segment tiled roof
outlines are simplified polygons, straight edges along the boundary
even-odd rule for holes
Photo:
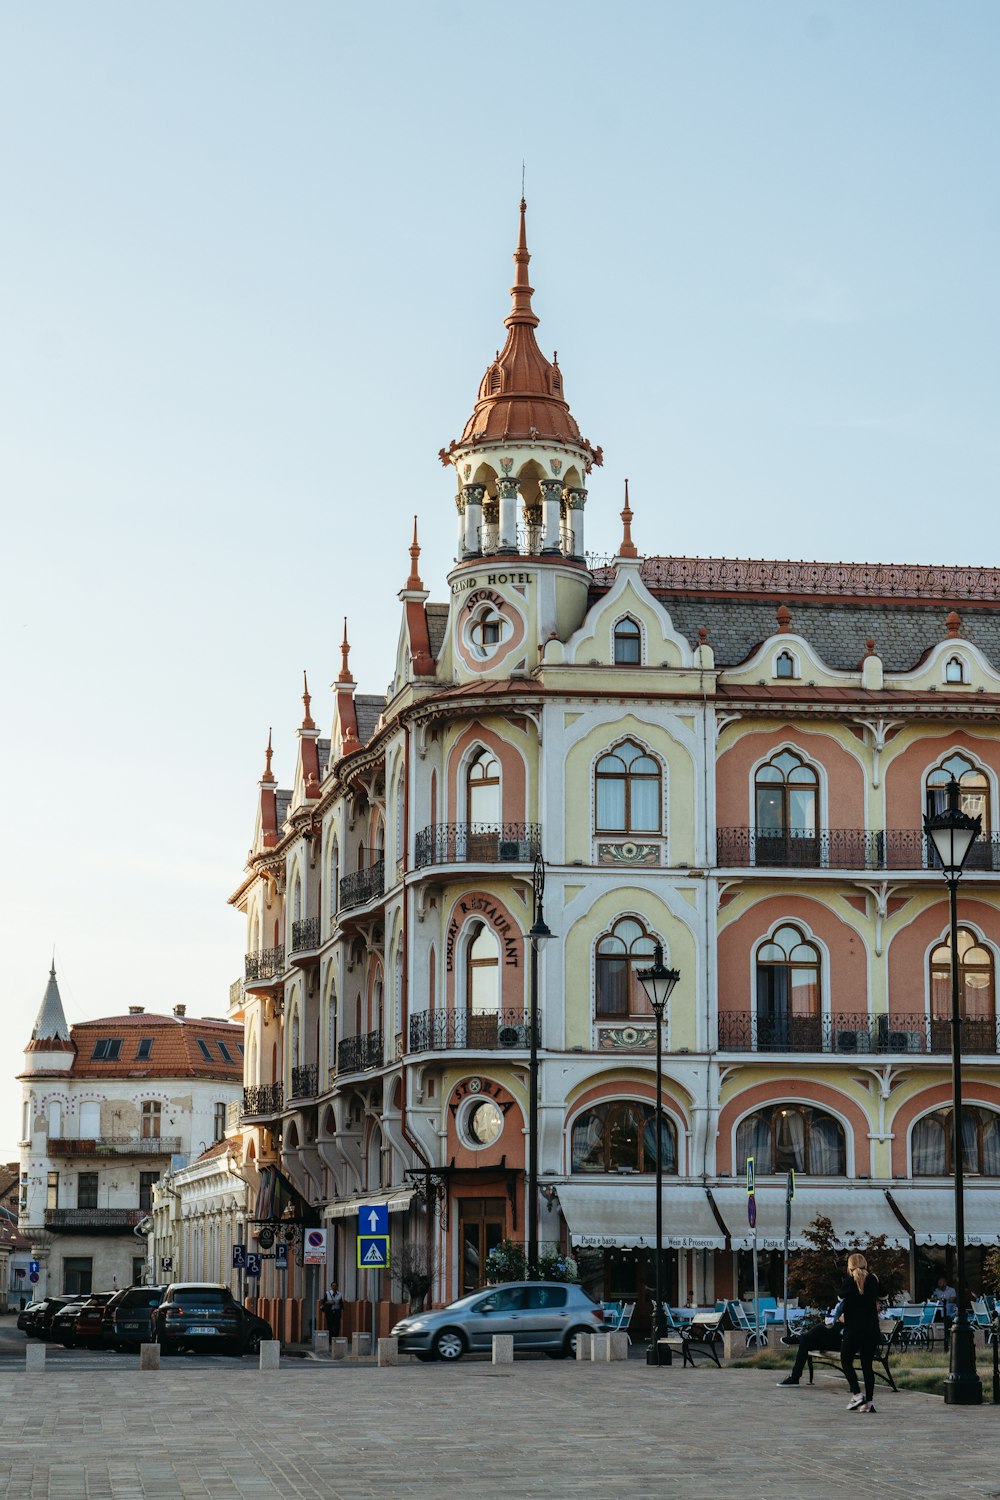
[[[276,814],[276,825],[279,830],[285,821],[292,798],[292,793],[290,790],[280,789],[275,792]]]
[[[437,661],[445,638],[450,608],[449,604],[427,603],[425,607],[431,656]]]
[[[194,1161],[203,1161],[217,1157],[226,1154],[230,1146],[230,1142],[224,1137],[214,1143],[196,1157]]]
[[[205,1077],[240,1082],[243,1075],[243,1059],[238,1047],[243,1039],[243,1026],[228,1021],[158,1015],[144,1012],[80,1023],[71,1027],[71,1039],[78,1051],[70,1072],[71,1077],[133,1078],[138,1077]],[[94,1058],[95,1043],[104,1039],[120,1039],[122,1044],[116,1059]],[[153,1039],[149,1057],[140,1059],[137,1055],[139,1041],[145,1038]],[[221,1041],[227,1049],[232,1060],[227,1062],[217,1045]],[[199,1039],[205,1042],[209,1052],[207,1059],[199,1045]]]
[[[368,744],[375,732],[376,726],[385,708],[386,700],[384,696],[374,695],[356,694],[354,700],[358,738],[359,742],[362,746]]]
[[[321,781],[325,775],[329,764],[331,743],[330,739],[326,738],[320,738],[316,740],[319,775]]]

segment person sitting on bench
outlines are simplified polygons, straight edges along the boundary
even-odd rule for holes
[[[839,1304],[825,1319],[800,1336],[789,1336],[781,1342],[797,1345],[796,1356],[791,1373],[776,1384],[780,1387],[798,1386],[810,1355],[819,1352],[840,1354],[843,1326],[839,1319]]]

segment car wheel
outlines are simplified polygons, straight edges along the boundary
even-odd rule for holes
[[[446,1361],[453,1362],[459,1359],[465,1351],[465,1341],[461,1331],[452,1328],[440,1330],[436,1335],[433,1342],[433,1352],[437,1358]]]
[[[577,1341],[582,1334],[591,1334],[592,1330],[584,1326],[578,1326],[567,1333],[562,1350],[561,1350],[558,1357],[576,1357]]]
[[[258,1355],[260,1350],[261,1342],[261,1334],[259,1330],[251,1330],[247,1338],[244,1352],[251,1355]]]

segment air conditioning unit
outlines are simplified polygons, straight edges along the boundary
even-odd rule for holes
[[[498,1045],[505,1048],[511,1048],[516,1047],[521,1044],[521,1038],[519,1028],[515,1026],[501,1026],[498,1031]]]
[[[520,841],[514,840],[501,840],[499,843],[499,861],[504,862],[517,862],[522,858]]]

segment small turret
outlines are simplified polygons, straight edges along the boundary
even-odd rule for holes
[[[72,1064],[75,1049],[63,1008],[53,960],[46,989],[32,1031],[31,1038],[25,1050],[25,1072],[68,1071]]]

